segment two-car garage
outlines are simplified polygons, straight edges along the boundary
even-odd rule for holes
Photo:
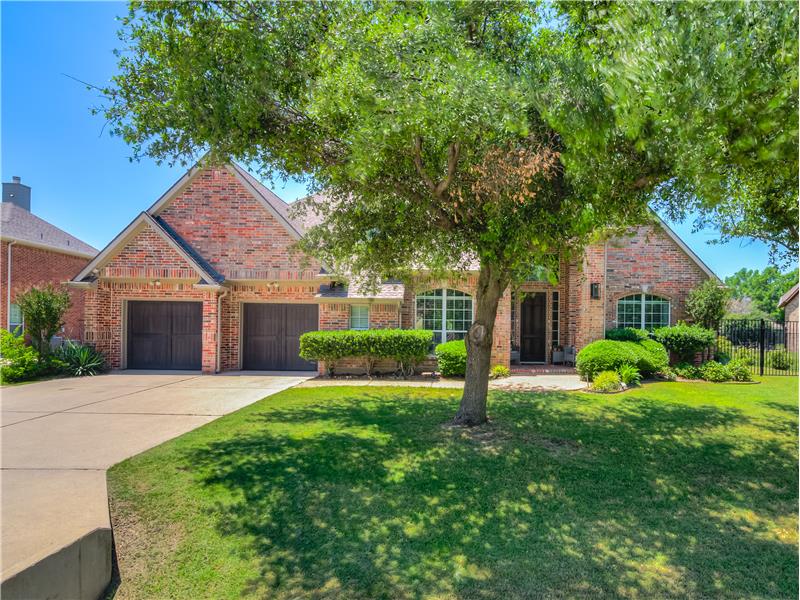
[[[131,301],[127,301],[127,369],[155,369],[200,370],[202,365],[202,303],[178,301]],[[246,370],[315,370],[317,365],[299,358],[299,338],[301,334],[318,329],[318,305],[309,304],[245,303],[241,307],[241,367]]]

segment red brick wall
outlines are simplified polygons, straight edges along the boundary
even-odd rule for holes
[[[189,279],[195,281],[199,281],[199,275],[175,249],[159,234],[148,227],[142,230],[102,269],[101,277],[108,278],[117,278],[158,280],[173,279]]]
[[[610,240],[607,244],[607,296],[605,303],[607,329],[616,326],[616,303],[619,298],[630,294],[643,292],[642,286],[650,286],[646,293],[668,298],[671,305],[671,324],[685,318],[685,303],[688,293],[708,278],[705,272],[659,227],[639,227],[630,231],[633,235]]]
[[[59,285],[77,275],[88,263],[89,259],[28,246],[16,243],[11,246],[12,259],[12,269],[11,294],[13,303],[16,296],[33,286],[40,286],[47,283]],[[82,340],[84,331],[84,294],[82,290],[66,288],[70,295],[71,305],[65,316],[64,334],[71,339]],[[4,329],[8,324],[8,313],[6,289],[7,280],[8,242],[1,242],[0,247],[0,286],[2,290],[0,301],[0,323]]]
[[[221,273],[228,279],[261,280],[310,278],[319,273],[320,266],[317,261],[307,259],[293,250],[295,239],[239,181],[233,174],[222,168],[209,168],[199,174],[158,214]]]

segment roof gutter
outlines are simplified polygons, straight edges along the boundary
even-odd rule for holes
[[[7,242],[10,244],[18,244],[61,254],[83,258],[92,259],[96,254],[87,253],[75,250],[71,250],[46,244],[31,241],[23,239],[6,236],[1,236],[0,240]]]

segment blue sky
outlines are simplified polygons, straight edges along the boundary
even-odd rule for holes
[[[122,140],[109,136],[102,117],[90,115],[90,108],[101,102],[96,92],[90,91],[69,76],[97,85],[105,85],[115,73],[116,61],[112,51],[118,46],[116,18],[127,12],[125,3],[99,2],[1,2],[0,9],[2,24],[2,138],[2,181],[10,181],[12,175],[20,175],[24,183],[32,187],[32,212],[98,248],[102,248],[140,212],[148,207],[184,172],[184,168],[160,166],[149,160],[130,162],[130,150]],[[691,224],[672,224],[675,230],[716,273],[723,278],[743,267],[762,268],[768,264],[768,252],[763,244],[745,240],[724,245],[707,245],[715,236],[713,231],[691,232]],[[289,202],[304,195],[304,187],[292,182],[282,184],[276,179],[275,192]]]

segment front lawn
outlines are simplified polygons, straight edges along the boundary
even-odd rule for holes
[[[490,400],[491,425],[468,431],[441,427],[454,413],[460,390],[407,388],[325,387],[287,390],[120,464],[108,474],[121,581],[116,598],[305,598],[324,599],[611,597],[641,598],[728,597],[796,598],[798,565],[797,381],[776,376],[754,385],[661,382],[614,396],[574,393],[493,393]]]

